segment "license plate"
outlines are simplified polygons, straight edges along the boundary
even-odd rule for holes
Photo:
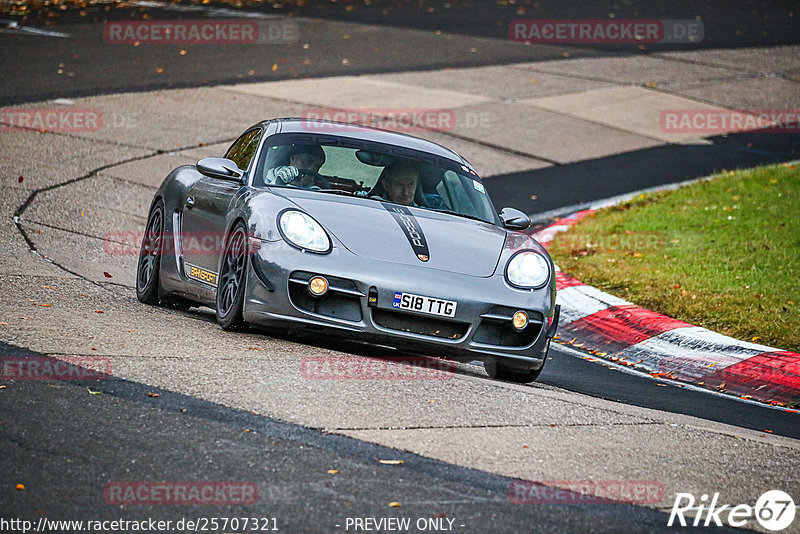
[[[457,302],[407,293],[395,292],[394,299],[392,305],[394,308],[410,310],[433,315],[449,317],[455,317]]]

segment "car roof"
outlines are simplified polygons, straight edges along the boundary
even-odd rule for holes
[[[413,136],[396,132],[360,125],[324,120],[297,118],[270,119],[262,122],[265,126],[271,123],[279,123],[280,127],[277,133],[307,133],[311,132],[326,133],[340,137],[385,144],[433,154],[450,160],[474,170],[467,160],[457,153],[436,143]],[[335,130],[329,127],[335,125]]]

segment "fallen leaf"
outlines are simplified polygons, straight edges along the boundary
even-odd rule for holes
[[[160,397],[160,394],[151,392],[148,392],[148,396],[152,398],[155,398]]]
[[[89,388],[87,388],[87,392],[92,395],[98,395],[102,392],[99,391],[96,391],[92,390]]]
[[[112,275],[107,272],[103,272],[104,276],[107,278],[112,278]]]
[[[334,469],[331,469],[326,472],[329,474],[338,474],[339,471]]]
[[[49,304],[39,304],[39,306],[44,307],[49,307],[52,305],[48,303]]]
[[[100,314],[105,313],[102,310],[97,310],[94,312]]]
[[[164,69],[160,67],[158,68],[156,68],[155,71],[156,73],[160,74],[164,72]]]
[[[248,428],[243,430],[245,431],[243,432],[245,432],[249,433],[250,431],[250,429]]]
[[[765,429],[764,432],[772,434],[773,432],[773,430]]]
[[[389,507],[401,507],[401,503],[397,502],[390,502],[389,505]]]
[[[757,340],[761,338],[758,336],[753,336],[751,340],[753,342],[757,341]]]
[[[22,175],[20,175],[17,182],[22,183],[24,179]]]
[[[43,285],[40,287],[47,289],[56,289],[56,287],[55,286],[51,286]]]
[[[16,486],[16,490],[20,490],[21,491],[25,490],[25,486],[22,484],[17,484]]]
[[[1,387],[0,385],[0,389],[7,389],[7,386],[6,385],[2,385]]]

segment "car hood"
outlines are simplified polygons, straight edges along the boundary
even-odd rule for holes
[[[424,266],[479,277],[493,276],[505,242],[507,231],[495,225],[479,221],[419,208],[399,206],[395,204],[360,198],[353,198],[296,190],[282,190],[281,194],[312,216],[337,238],[347,249],[357,255],[373,259],[410,265]],[[428,261],[422,261],[419,256],[423,249],[420,244],[427,246]],[[398,208],[405,213],[400,214],[393,208]]]

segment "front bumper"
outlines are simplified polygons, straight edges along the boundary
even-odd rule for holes
[[[449,357],[463,361],[496,358],[521,369],[538,369],[544,364],[549,339],[555,332],[557,317],[554,304],[555,290],[548,286],[538,290],[519,290],[508,285],[502,273],[484,278],[431,269],[426,267],[386,262],[357,256],[338,245],[326,256],[302,252],[281,241],[262,242],[257,252],[250,257],[243,315],[245,320],[257,325],[320,330],[351,339],[357,339],[393,346],[401,350]],[[395,292],[404,292],[457,302],[455,317],[449,318],[396,309],[392,305]],[[324,297],[313,297],[307,290],[307,281],[314,275],[322,275],[329,281],[330,288]],[[513,312],[526,311],[530,320],[522,331],[515,330],[510,322]]]

